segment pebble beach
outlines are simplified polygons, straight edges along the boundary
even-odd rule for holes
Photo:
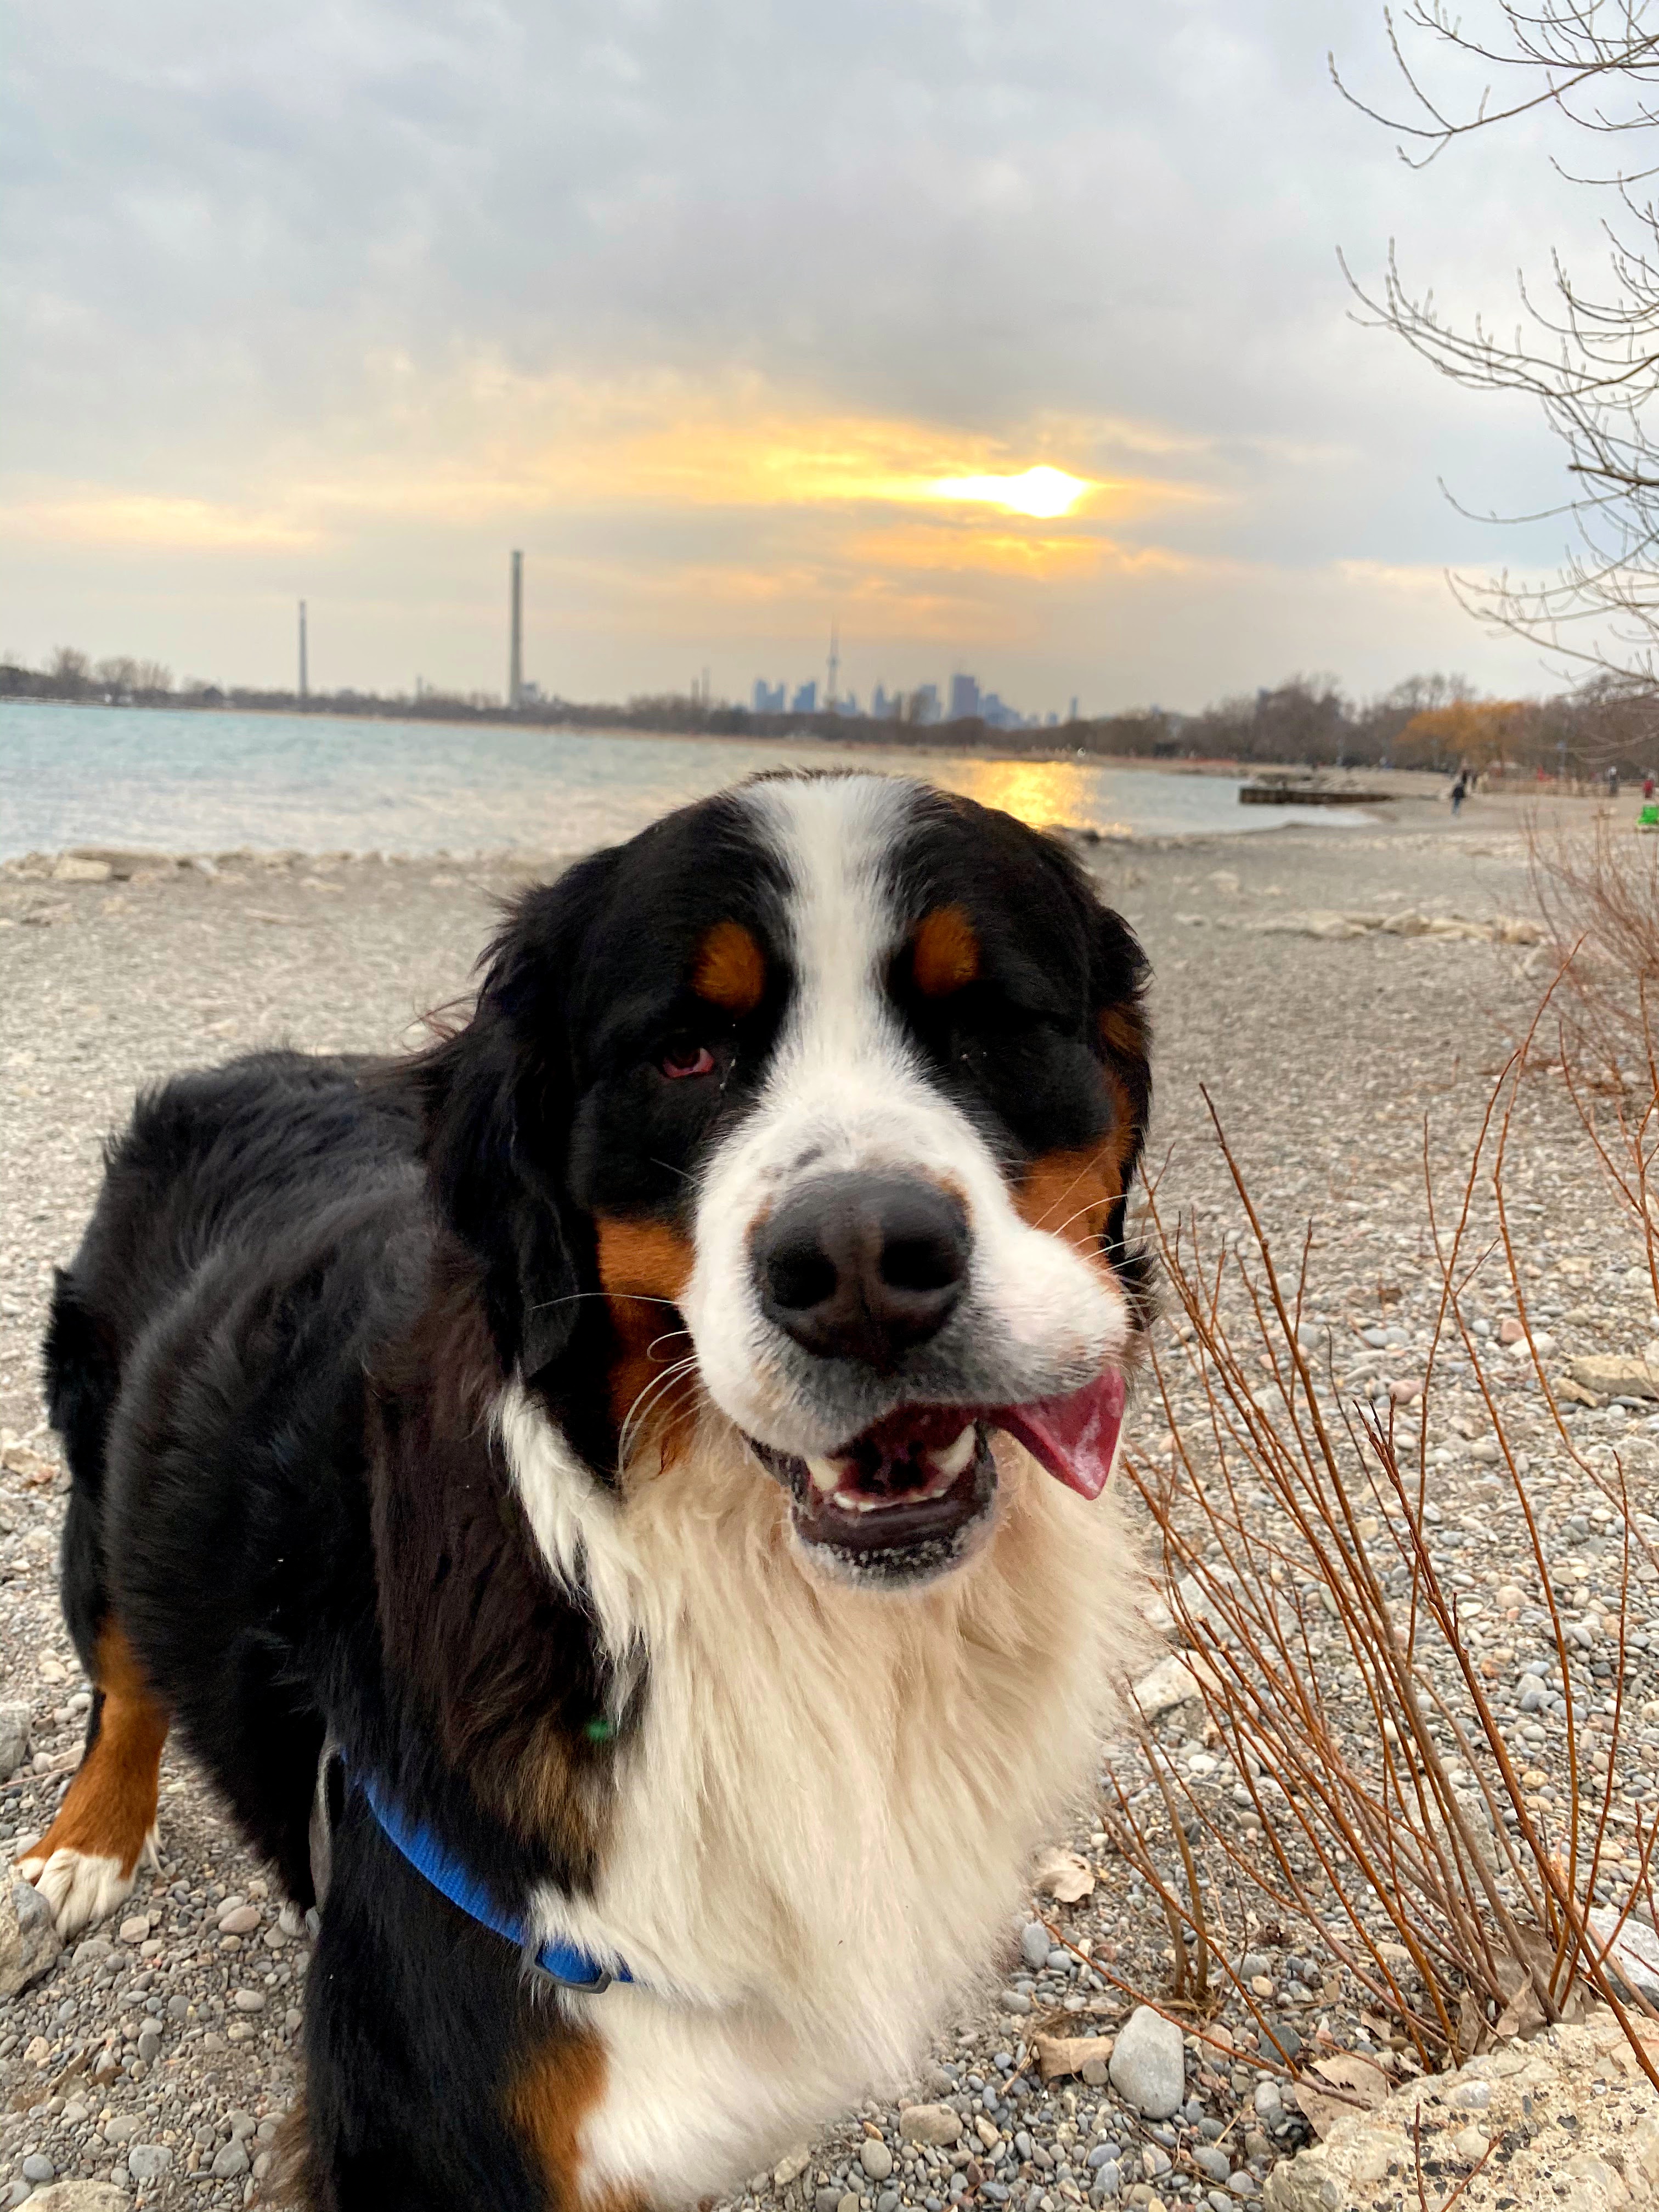
[[[1367,823],[1182,840],[1078,841],[1079,853],[1141,936],[1153,964],[1155,1129],[1148,1156],[1161,1209],[1234,1236],[1240,1218],[1200,1086],[1206,1087],[1276,1240],[1315,1231],[1309,1307],[1336,1395],[1410,1408],[1421,1391],[1439,1286],[1426,1237],[1424,1173],[1455,1180],[1500,1070],[1550,979],[1528,884],[1522,802],[1478,798],[1455,823],[1443,802],[1411,796]],[[1244,2013],[1224,2010],[1224,2052],[1134,2007],[1120,1985],[1167,1990],[1169,1929],[1085,1803],[1060,1846],[1089,1877],[1036,1892],[978,2005],[944,2023],[929,2068],[892,2103],[871,2103],[780,2160],[731,2201],[749,2212],[945,2212],[954,2203],[1045,2212],[1120,2201],[1304,2212],[1419,2203],[1405,2136],[1412,2107],[1435,2144],[1431,2206],[1486,2158],[1459,2202],[1470,2207],[1643,2204],[1659,2194],[1655,2095],[1594,2019],[1475,2059],[1457,2075],[1417,2079],[1363,2022],[1363,2007],[1295,1929],[1256,1929],[1241,1959],[1285,2049],[1375,2052],[1390,2092],[1366,2135],[1305,2157],[1314,2130]],[[67,1481],[43,1418],[36,1367],[52,1266],[70,1255],[99,1182],[100,1144],[144,1082],[274,1041],[312,1049],[392,1050],[416,1040],[421,1013],[460,998],[500,897],[561,864],[236,853],[174,858],[107,851],[0,863],[0,1849],[12,1856],[45,1829],[76,1760],[89,1693],[58,1613],[54,1558]],[[123,1910],[0,2004],[0,2203],[70,2212],[254,2203],[278,2120],[295,2098],[307,1938],[220,1816],[206,1785],[172,1747],[163,1764],[160,1859]],[[1583,1728],[1605,1730],[1616,1688],[1626,1716],[1608,1831],[1626,1850],[1659,1796],[1659,1571],[1633,1553],[1622,1682],[1605,1632],[1624,1570],[1620,1510],[1563,1450],[1519,1339],[1512,1288],[1489,1269],[1469,1299],[1530,1501],[1569,1602]],[[1487,1412],[1468,1359],[1437,1363],[1422,1469],[1437,1565],[1461,1595],[1460,1621],[1542,1814],[1562,1795],[1562,1700],[1524,1518],[1494,1474]],[[1547,1362],[1638,1358],[1659,1331],[1643,1250],[1595,1168],[1563,1085],[1540,1078],[1519,1093],[1507,1166],[1533,1347]],[[1613,1389],[1583,1392],[1566,1413],[1580,1456],[1621,1474],[1638,1528],[1659,1537],[1659,1400]],[[1170,1765],[1248,1835],[1251,1816],[1181,1682],[1152,1723]],[[1153,1458],[1167,1449],[1150,1395],[1133,1417],[1133,1448]],[[1173,1358],[1172,1401],[1195,1418],[1199,1382]],[[1112,1746],[1126,1788],[1146,1786]]]

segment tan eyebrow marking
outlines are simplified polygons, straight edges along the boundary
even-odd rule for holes
[[[750,931],[737,921],[726,920],[714,924],[702,939],[692,970],[692,988],[698,997],[738,1016],[749,1015],[760,1004],[766,984],[766,963],[761,949]]]
[[[980,970],[980,946],[971,922],[964,908],[954,903],[934,909],[918,924],[913,938],[913,973],[916,988],[927,997],[945,997],[975,980]]]
[[[1146,1027],[1139,1009],[1132,1006],[1121,1005],[1105,1008],[1098,1016],[1098,1030],[1103,1043],[1109,1052],[1130,1059],[1145,1059],[1146,1045]]]

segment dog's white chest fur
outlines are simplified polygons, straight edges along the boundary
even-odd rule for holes
[[[501,1401],[501,1429],[521,1498],[553,1571],[586,1582],[617,1664],[644,1669],[644,1725],[618,1763],[619,1799],[602,1877],[591,1903],[545,1898],[546,1927],[628,1962],[636,1984],[567,2001],[606,2047],[606,2092],[585,2127],[583,2179],[589,2194],[626,2188],[666,2204],[721,2191],[874,2087],[904,2079],[952,2000],[984,1978],[1018,1904],[1029,1856],[1088,1778],[1122,1656],[1133,1642],[1132,1564],[1110,1503],[1084,1504],[1000,1439],[1001,1493],[995,1536],[971,1566],[908,1596],[825,1587],[802,1565],[788,1539],[786,1501],[724,1423],[712,1418],[668,1468],[637,1480],[620,1507],[576,1465],[557,1433],[516,1390]]]

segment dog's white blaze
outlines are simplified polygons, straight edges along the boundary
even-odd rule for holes
[[[1126,1301],[1115,1285],[1061,1238],[1025,1224],[989,1146],[968,1119],[933,1083],[884,994],[884,974],[903,935],[887,869],[918,792],[903,782],[852,776],[761,784],[746,794],[776,848],[791,890],[786,905],[796,979],[792,1005],[756,1110],[708,1164],[698,1193],[694,1271],[683,1303],[705,1388],[736,1423],[769,1444],[799,1455],[825,1454],[848,1439],[844,1414],[790,1384],[790,1353],[761,1311],[750,1262],[750,1241],[756,1222],[802,1181],[834,1171],[904,1170],[942,1179],[965,1200],[974,1249],[968,1294],[938,1349],[970,1356],[974,1372],[954,1396],[988,1404],[1030,1401],[1082,1386],[1126,1349],[1132,1331]]]
[[[1085,1504],[999,1437],[1001,1492],[996,1540],[957,1573],[903,1596],[820,1585],[789,1539],[787,1504],[726,1421],[710,1408],[683,1455],[629,1472],[620,1498],[595,1484],[528,1395],[514,1386],[498,1407],[499,1430],[520,1498],[555,1574],[592,1589],[604,1640],[621,1666],[648,1666],[640,1735],[617,1754],[617,1802],[602,1872],[592,1899],[543,1897],[543,1926],[629,1966],[639,1984],[562,2002],[605,2045],[606,2092],[583,2130],[583,2187],[595,2199],[615,2187],[672,2207],[723,2191],[867,2091],[905,2079],[945,2007],[979,1983],[1021,1894],[1027,1860],[1085,1782],[1133,1632],[1129,1552],[1110,1502]]]
[[[623,1683],[643,1680],[638,1731],[617,1751],[615,1809],[593,1895],[541,1897],[541,1925],[632,1970],[637,1983],[560,2002],[605,2044],[605,2092],[583,2128],[581,2187],[592,2203],[618,2190],[672,2208],[723,2191],[870,2089],[904,2081],[944,2010],[981,1981],[1021,1896],[1028,1858],[1085,1783],[1134,1630],[1130,1556],[1112,1501],[1085,1504],[998,1435],[999,1488],[990,1540],[953,1572],[900,1593],[824,1582],[793,1540],[788,1498],[757,1466],[741,1434],[824,1461],[848,1439],[845,1410],[815,1402],[799,1364],[759,1309],[750,1260],[753,1225],[805,1177],[838,1170],[898,1169],[945,1178],[969,1209],[973,1255],[967,1297],[938,1344],[960,1404],[1024,1402],[1088,1382],[1128,1341],[1127,1309],[1115,1285],[1059,1237],[1026,1225],[986,1141],[930,1079],[884,996],[884,975],[904,929],[888,872],[915,792],[893,781],[854,777],[763,784],[747,793],[783,864],[795,992],[759,1101],[707,1166],[696,1195],[695,1272],[683,1303],[707,1397],[690,1440],[665,1462],[646,1444],[614,1492],[595,1481],[537,1404],[516,1384],[502,1395],[496,1422],[519,1496],[553,1575],[590,1595],[602,1639]],[[949,1468],[962,1439],[933,1455]]]

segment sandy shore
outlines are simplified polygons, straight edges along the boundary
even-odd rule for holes
[[[1409,795],[1377,825],[1304,828],[1188,842],[1084,848],[1104,889],[1140,932],[1154,963],[1159,1200],[1237,1225],[1198,1086],[1207,1085],[1276,1231],[1318,1224],[1318,1306],[1345,1335],[1378,1321],[1380,1285],[1407,1340],[1395,1362],[1407,1373],[1431,1302],[1419,1203],[1425,1113],[1437,1161],[1460,1158],[1510,1041],[1537,1000],[1540,954],[1507,924],[1530,915],[1520,811],[1512,800],[1474,801],[1455,825],[1439,801]],[[96,881],[9,864],[0,874],[0,1698],[32,1708],[33,1759],[0,1793],[0,1848],[44,1826],[76,1757],[83,1685],[56,1610],[52,1549],[63,1492],[42,1421],[35,1366],[52,1266],[70,1254],[99,1179],[99,1145],[143,1082],[274,1039],[309,1048],[393,1048],[422,1011],[462,994],[497,901],[527,872],[497,866],[227,856],[211,866],[128,865]],[[0,2200],[27,2154],[163,2206],[243,2203],[266,2124],[292,2100],[304,1945],[283,1941],[261,1880],[186,1765],[171,1751],[163,1771],[163,1868],[127,1909],[151,1917],[131,1943],[112,1926],[0,2014]],[[753,2202],[810,2212],[945,2204],[963,2193],[1040,2212],[1102,2195],[1108,2163],[1120,2188],[1202,2203],[1193,2118],[1160,2174],[1154,2142],[1109,2089],[1030,2096],[981,2166],[900,2140],[895,2107],[872,2106],[750,2193]],[[1540,1241],[1539,1310],[1567,1352],[1633,1351],[1655,1333],[1651,1305],[1626,1278],[1636,1254],[1587,1166],[1563,1100],[1543,1086],[1526,1097],[1518,1121],[1515,1184]],[[1480,1476],[1460,1437],[1480,1409],[1455,1376],[1441,1407],[1453,1447],[1433,1468],[1434,1493],[1477,1595],[1522,1571],[1513,1530],[1463,1531]],[[1008,2002],[948,2026],[924,2093],[977,2111],[995,2053],[1016,2054],[1024,2013]],[[1165,1935],[1103,1875],[1092,1899],[1068,1910],[1070,1926],[1152,1975]],[[1301,2136],[1238,2114],[1256,2079],[1247,2067],[1203,2094],[1243,2172],[1260,2179]],[[1615,1412],[1583,1417],[1619,1440],[1645,1504],[1654,1504],[1654,1442],[1643,1419]],[[1010,1994],[1112,2023],[1119,2001],[1038,1975]],[[1517,1398],[1514,1418],[1535,1455],[1548,1514],[1572,1508],[1570,1474],[1550,1493],[1551,1443],[1536,1413]],[[1528,1632],[1487,1606],[1487,1648],[1510,1659]],[[1659,1763],[1659,1732],[1648,1729],[1626,1772],[1639,1791]],[[1590,1539],[1585,1603],[1603,1584],[1606,1547]],[[219,1933],[228,1899],[252,1906],[252,1924]],[[892,2168],[853,2154],[879,2135]],[[1425,917],[1415,934],[1376,926],[1403,914]],[[1280,1988],[1299,1985],[1288,1960],[1268,1965]],[[1656,1694],[1644,1654],[1633,1695]],[[1088,1816],[1069,1840],[1091,1852]]]

